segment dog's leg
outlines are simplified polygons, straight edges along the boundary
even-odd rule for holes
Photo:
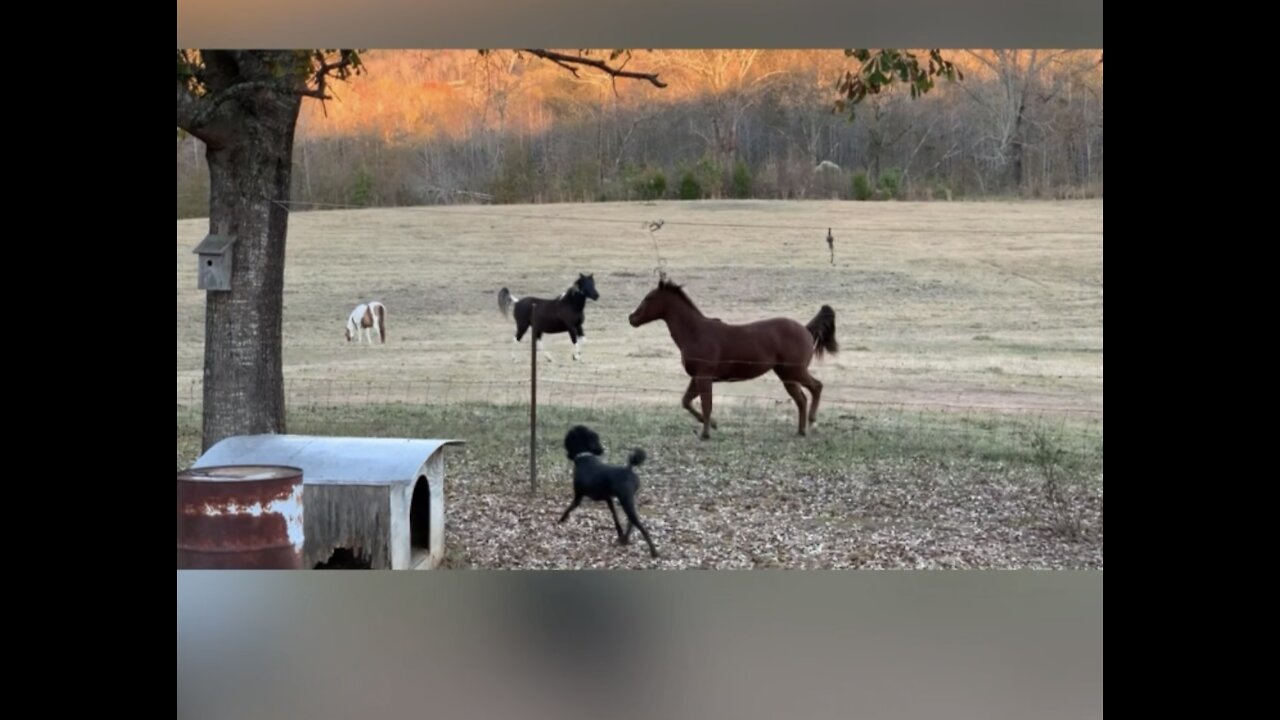
[[[619,539],[619,543],[625,545],[629,541],[623,530],[612,498],[607,498],[606,500],[612,516],[614,520]]]
[[[629,524],[634,526],[640,530],[650,550],[651,557],[658,558],[658,553],[647,530],[639,519],[635,509],[633,499],[624,497],[619,499],[624,511],[628,518]]]
[[[569,506],[564,512],[559,521],[559,523],[563,523],[567,521],[571,512],[579,506],[583,497],[580,493],[575,493],[575,497]]]

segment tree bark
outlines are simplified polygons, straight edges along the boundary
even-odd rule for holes
[[[1015,191],[1020,193],[1023,189],[1024,179],[1024,137],[1023,121],[1026,103],[1024,98],[1019,100],[1011,140],[1012,161],[1011,165],[1012,177],[1012,184]]]
[[[236,235],[230,292],[208,292],[206,307],[202,445],[204,449],[232,435],[286,432],[282,361],[282,321],[285,254],[294,134],[302,97],[263,92],[256,97],[241,101],[242,123],[233,139],[209,146],[206,154],[210,175],[210,231]]]

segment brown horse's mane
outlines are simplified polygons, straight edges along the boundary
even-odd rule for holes
[[[699,315],[703,317],[706,317],[684,291],[683,287],[665,279],[659,281],[658,288],[664,290],[672,292],[678,298],[685,303]]]

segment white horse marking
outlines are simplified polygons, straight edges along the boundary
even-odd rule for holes
[[[386,343],[386,333],[385,318],[386,312],[384,304],[377,300],[357,305],[347,319],[345,337],[348,342],[355,339],[359,342],[363,339],[373,344],[373,334],[377,335],[381,343]]]

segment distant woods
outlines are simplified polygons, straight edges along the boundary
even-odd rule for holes
[[[292,199],[299,206],[383,206],[488,202],[509,203],[721,198],[889,200],[956,200],[968,197],[1098,198],[1103,192],[1103,70],[1100,51],[944,51],[964,73],[963,82],[939,82],[931,92],[913,100],[905,84],[866,98],[853,122],[835,109],[838,80],[855,62],[840,51],[704,50],[636,52],[627,69],[660,73],[668,88],[612,80],[583,69],[577,78],[544,61],[507,52],[443,51],[371,51],[364,55],[368,73],[334,89],[336,101],[304,103],[295,146]],[[201,142],[179,131],[177,140],[178,218],[208,214],[208,171]]]

